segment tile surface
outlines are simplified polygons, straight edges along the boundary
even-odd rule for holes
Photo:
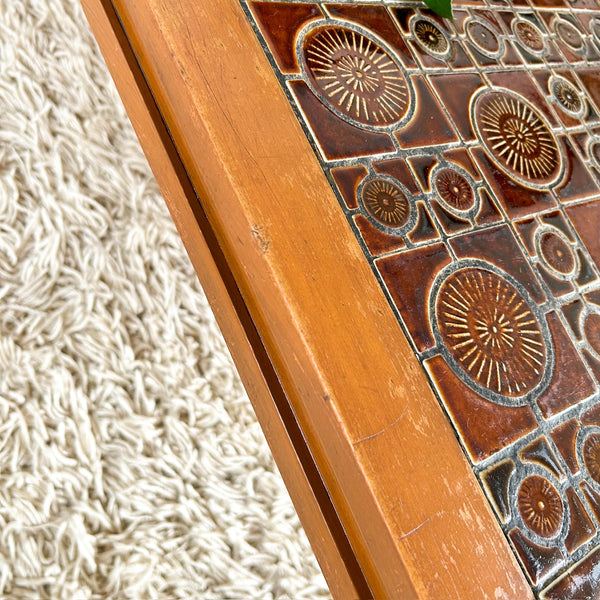
[[[487,0],[455,1],[455,21],[441,20],[421,3],[384,0],[329,2],[240,0],[317,154],[361,246],[420,359],[534,591],[542,600],[600,599],[600,7],[595,0]]]

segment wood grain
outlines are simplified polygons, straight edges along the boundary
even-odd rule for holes
[[[242,11],[236,0],[191,1],[119,0],[114,3],[194,187],[201,198],[212,229],[304,435],[375,598],[531,599],[532,595],[434,395],[370,269]],[[188,247],[196,243],[184,230],[183,237]],[[192,223],[184,218],[179,222],[185,231]]]
[[[371,595],[362,573],[296,423],[237,288],[208,223],[128,42],[109,0],[83,0],[82,4],[145,152],[173,218],[234,357],[236,364],[260,421],[287,487],[335,598],[367,598]]]

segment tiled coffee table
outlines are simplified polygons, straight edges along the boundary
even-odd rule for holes
[[[189,0],[83,0],[83,4],[206,291],[335,597],[586,600],[600,598],[600,6],[593,0],[482,0],[456,3],[454,21],[440,19],[419,2],[384,0],[334,2],[222,0],[200,3]]]

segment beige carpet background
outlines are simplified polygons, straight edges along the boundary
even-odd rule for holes
[[[327,590],[204,297],[76,0],[0,0],[0,599],[131,599],[328,598]]]

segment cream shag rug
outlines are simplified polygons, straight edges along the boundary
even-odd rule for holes
[[[98,599],[327,598],[325,585],[201,290],[76,0],[0,0],[0,599]]]

